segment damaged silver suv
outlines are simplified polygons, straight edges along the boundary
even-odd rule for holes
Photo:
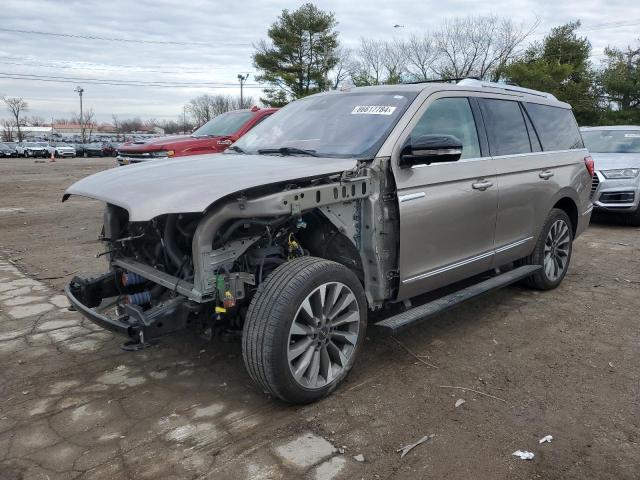
[[[101,172],[75,183],[64,193],[105,201],[104,236],[110,271],[96,278],[74,278],[65,290],[73,306],[93,322],[130,337],[127,348],[142,348],[161,335],[188,327],[207,333],[241,334],[244,360],[250,376],[265,391],[294,404],[314,401],[334,390],[351,370],[367,329],[367,313],[397,303],[396,314],[379,320],[375,325],[392,333],[492,289],[521,281],[541,290],[555,288],[567,273],[574,238],[587,227],[592,209],[590,194],[593,166],[569,106],[546,93],[465,79],[457,84],[437,83],[368,87],[325,93],[295,101],[264,121],[222,154],[147,163]],[[410,298],[447,287],[446,293],[429,302],[413,307]]]

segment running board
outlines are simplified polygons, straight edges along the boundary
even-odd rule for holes
[[[388,333],[395,334],[404,329],[426,319],[455,307],[466,301],[511,284],[530,276],[543,267],[539,265],[525,265],[470,286],[427,303],[410,309],[385,319],[374,324],[374,326],[383,329]]]

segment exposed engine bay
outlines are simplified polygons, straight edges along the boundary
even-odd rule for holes
[[[377,256],[394,248],[383,243],[396,241],[395,237],[384,233],[383,228],[393,229],[380,223],[376,228],[375,218],[381,218],[380,192],[373,190],[370,171],[363,169],[322,178],[247,191],[219,202],[203,213],[173,213],[158,216],[149,221],[130,222],[127,210],[112,204],[105,206],[103,238],[110,271],[97,278],[74,278],[67,288],[67,293],[73,305],[91,320],[108,329],[125,333],[132,338],[131,348],[143,347],[149,339],[191,326],[203,334],[239,335],[242,331],[243,319],[253,295],[267,276],[283,263],[302,256],[310,255],[336,261],[351,269],[368,289],[371,304],[375,305],[389,297],[394,277],[375,270],[386,267],[391,271],[396,258],[363,261],[369,253]]]

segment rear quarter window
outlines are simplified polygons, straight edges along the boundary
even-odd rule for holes
[[[544,151],[565,150],[584,148],[584,145],[576,122],[571,110],[559,107],[529,103],[525,103],[525,108],[534,125],[539,137]]]
[[[523,115],[518,102],[509,100],[491,99],[484,98],[481,102],[482,110],[486,128],[489,134],[492,155],[496,156],[509,155],[528,153],[532,152],[529,136]]]

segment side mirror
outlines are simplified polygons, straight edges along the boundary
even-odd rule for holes
[[[406,168],[423,164],[427,165],[432,163],[457,161],[461,158],[463,148],[462,143],[457,137],[450,135],[440,135],[431,134],[420,136],[412,142],[410,138],[401,151],[400,166]]]

